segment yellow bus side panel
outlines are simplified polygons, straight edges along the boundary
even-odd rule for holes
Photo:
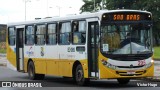
[[[7,45],[7,58],[10,63],[14,66],[16,67],[16,56],[15,52],[11,49],[12,48]]]
[[[7,59],[15,68],[16,66],[16,54],[11,48],[9,45],[8,40],[8,29],[7,31],[6,34],[7,32],[6,36],[6,40],[7,54]]]
[[[42,74],[57,75],[58,75],[58,62],[55,60],[50,60],[52,59],[46,60],[48,59],[43,59],[41,58],[42,59],[39,58],[34,59],[36,58],[30,58],[33,60],[35,67],[36,73]],[[27,71],[27,66],[29,58],[25,58],[24,61],[24,69],[26,73]]]
[[[59,75],[61,76],[65,76],[72,77],[72,72],[73,60],[60,60],[59,63]]]
[[[28,68],[27,67],[28,61],[29,59],[24,57],[24,70],[26,73]]]
[[[83,67],[84,75],[85,78],[88,78],[88,64],[87,60],[80,60],[82,67]]]
[[[46,74],[51,75],[59,75],[58,70],[58,61],[56,60],[51,60],[49,59],[45,62],[47,63]]]
[[[33,60],[35,65],[35,69],[36,73],[43,74],[51,75],[60,76],[72,77],[72,68],[75,61],[76,60],[64,60],[48,59],[43,59],[38,58],[34,59],[31,60]],[[87,78],[88,78],[88,67],[87,60],[80,60],[80,62],[83,68],[84,73],[84,77]],[[25,66],[24,64],[25,68],[25,72],[27,72],[27,68],[28,58],[25,58]]]
[[[76,60],[58,60],[59,65],[58,63],[59,66],[58,67],[59,71],[58,69],[59,73],[59,76],[63,76],[72,77],[72,71],[73,65],[75,61]],[[83,68],[84,73],[84,77],[87,78],[88,78],[88,67],[87,60],[80,60],[80,62]]]
[[[39,58],[35,58],[34,61],[34,62],[36,69],[35,68],[36,72],[37,73],[42,74],[46,74],[46,62],[44,58],[40,59]]]

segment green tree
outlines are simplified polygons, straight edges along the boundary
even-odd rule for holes
[[[100,6],[101,0],[83,0],[84,4],[85,5],[82,5],[81,9],[80,7],[81,13],[84,12],[93,12],[95,10],[96,11],[100,9],[101,9],[101,4]]]
[[[144,10],[148,11],[152,13],[153,21],[153,37],[154,45],[160,45],[160,0],[136,0],[138,1],[134,4],[132,6],[133,9],[137,9]]]

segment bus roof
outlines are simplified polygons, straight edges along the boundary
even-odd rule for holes
[[[120,9],[118,10],[101,10],[97,12],[91,13],[84,13],[77,15],[73,15],[62,17],[54,17],[41,19],[30,21],[18,22],[14,23],[10,23],[6,24],[9,26],[22,25],[32,24],[45,23],[50,22],[54,22],[58,21],[58,22],[70,20],[76,20],[81,19],[92,18],[96,17],[100,18],[102,14],[106,13],[121,12],[137,12],[146,13],[150,13],[151,15],[151,13],[147,11],[137,10],[132,10],[124,9]]]

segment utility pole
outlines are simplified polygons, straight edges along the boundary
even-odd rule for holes
[[[94,13],[96,11],[95,8],[96,7],[95,4],[95,0],[94,1]]]
[[[102,0],[102,11],[104,8],[104,0]]]
[[[48,7],[49,9],[48,4],[48,0],[47,1],[47,18],[49,16],[49,12]]]
[[[59,18],[60,16],[60,11],[61,7],[60,6],[56,6],[58,8],[59,14]]]
[[[30,0],[26,0],[24,1],[25,3],[25,22],[26,20],[26,13],[27,11],[26,12],[27,8],[26,6],[27,2],[32,2]]]

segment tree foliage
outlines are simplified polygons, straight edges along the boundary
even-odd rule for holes
[[[100,6],[101,0],[94,0],[96,1],[92,0],[83,0],[83,1],[85,4],[80,8],[81,12],[90,12],[94,11],[94,7],[97,11],[97,8],[101,7]]]
[[[101,9],[106,9],[110,10],[117,9],[130,9],[141,10],[145,10],[151,12],[153,17],[153,35],[154,39],[152,40],[154,40],[156,45],[160,45],[160,0],[83,0],[84,4],[81,8],[80,7],[81,12],[92,12],[97,11]],[[95,1],[95,5],[94,4]],[[94,7],[95,6],[95,10]]]

